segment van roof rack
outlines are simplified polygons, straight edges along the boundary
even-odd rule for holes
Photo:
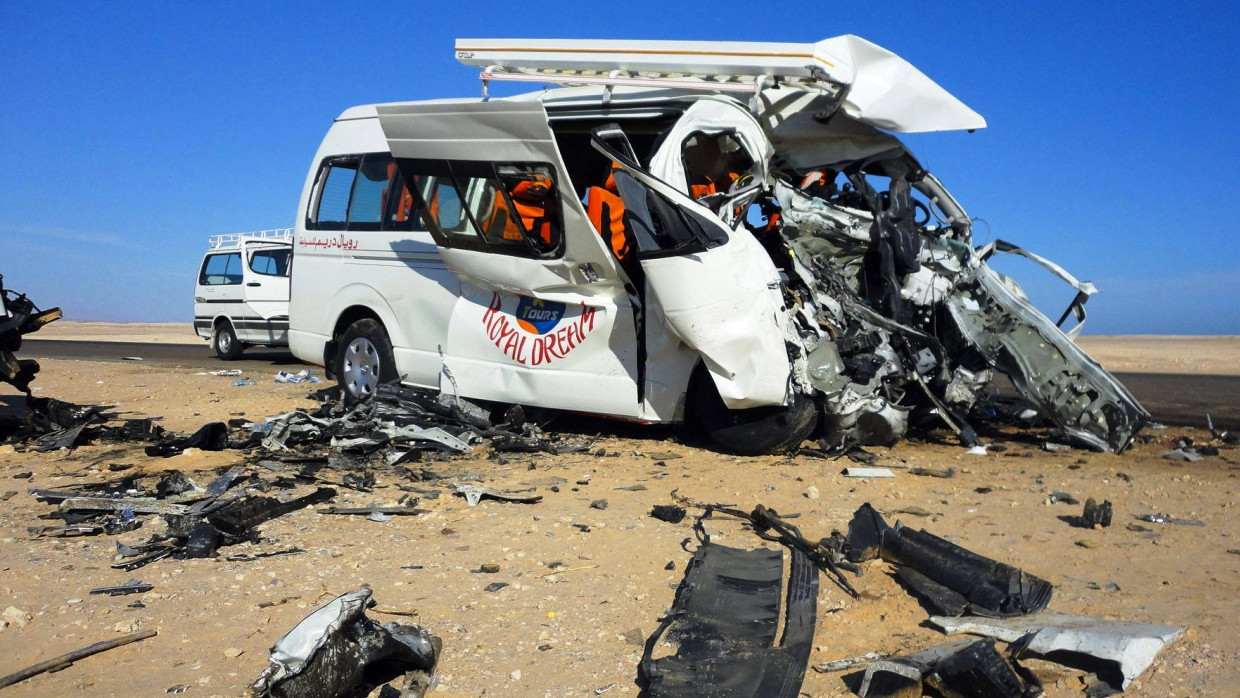
[[[567,85],[628,86],[753,93],[776,81],[834,94],[852,82],[854,71],[851,63],[831,55],[821,44],[681,41],[457,39],[455,48],[457,60],[467,65],[481,67],[484,98],[489,80],[540,82]]]
[[[948,130],[972,130],[986,127],[985,119],[899,56],[858,36],[842,35],[814,43],[683,41],[559,40],[507,39],[456,39],[455,54],[460,63],[481,68],[482,98],[486,100],[489,80],[523,81],[568,85],[604,85],[603,103],[610,101],[614,87],[624,86],[750,93],[750,108],[757,111],[759,93],[776,85],[826,94],[831,101],[817,117],[826,118],[842,108],[851,118],[881,129],[907,133]]]
[[[280,228],[236,233],[213,235],[208,237],[210,250],[225,247],[238,245],[243,238],[248,239],[266,240],[277,242],[288,240],[293,236],[293,228]]]

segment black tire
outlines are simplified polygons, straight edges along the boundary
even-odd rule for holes
[[[238,339],[230,322],[226,320],[220,322],[214,334],[213,346],[219,359],[226,361],[236,360],[241,357],[244,347]]]
[[[334,370],[338,382],[345,394],[353,398],[363,398],[372,395],[377,384],[391,382],[397,378],[392,347],[388,334],[382,324],[373,319],[367,318],[353,322],[339,340]]]
[[[730,409],[724,404],[708,372],[703,366],[699,366],[691,378],[686,411],[686,422],[695,430],[725,451],[739,455],[761,455],[787,451],[798,446],[813,433],[819,419],[819,410],[814,400],[802,394],[796,394],[790,406],[769,406],[741,409]]]

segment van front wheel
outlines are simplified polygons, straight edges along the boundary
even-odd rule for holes
[[[699,366],[691,378],[687,405],[686,422],[699,433],[726,451],[740,455],[760,455],[783,452],[797,447],[812,434],[818,422],[818,407],[813,399],[800,393],[796,393],[788,406],[768,406],[740,409],[729,409],[720,397],[708,372],[703,366]]]
[[[243,347],[236,335],[231,323],[225,320],[219,323],[214,335],[214,348],[218,357],[222,360],[229,361],[235,360],[241,357],[243,351]]]
[[[392,381],[397,377],[391,343],[385,328],[375,320],[368,318],[353,322],[340,339],[335,371],[339,383],[345,392],[356,399],[371,396],[378,384]]]

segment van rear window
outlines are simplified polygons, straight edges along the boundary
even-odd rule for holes
[[[199,285],[238,285],[242,283],[243,277],[243,271],[241,263],[241,256],[239,252],[208,255],[204,261],[199,278]]]
[[[374,153],[335,157],[324,160],[317,175],[312,210],[306,221],[307,230],[378,231],[382,230],[403,231],[422,229],[419,217],[412,208],[413,200],[389,153]]]

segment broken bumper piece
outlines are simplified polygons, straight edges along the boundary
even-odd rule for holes
[[[861,698],[918,698],[923,695],[923,685],[951,698],[1031,698],[1042,694],[1042,685],[1036,677],[1013,660],[999,655],[992,640],[966,640],[943,644],[908,656],[872,662],[866,669],[859,692]]]
[[[1032,655],[1045,657],[1054,654],[1056,661],[1064,661],[1065,654],[1082,656],[1103,662],[1104,666],[1096,673],[1115,689],[1124,690],[1151,665],[1161,649],[1180,635],[1183,629],[1156,624],[1122,621],[1106,621],[1052,611],[1035,615],[1009,619],[992,619],[931,617],[930,622],[948,634],[967,633],[991,637],[1014,644],[1019,657]]]
[[[1034,613],[1045,608],[1051,599],[1053,588],[1049,582],[1006,564],[989,559],[922,530],[916,531],[898,523],[892,528],[868,503],[859,508],[850,524],[847,540],[849,562],[860,562],[880,557],[886,561],[900,566],[896,577],[943,614],[955,616],[971,613],[975,615],[1009,617]]]
[[[342,595],[316,610],[304,619],[272,647],[269,665],[252,686],[254,696],[280,698],[326,698],[340,696],[364,696],[376,687],[409,672],[432,672],[442,643],[420,627],[390,623],[381,625],[365,616],[365,610],[374,605],[369,588]]]
[[[672,611],[646,645],[640,668],[650,698],[702,696],[796,698],[807,670],[815,626],[818,572],[808,557],[793,549],[785,599],[780,599],[783,588],[783,551],[737,549],[704,542],[698,549],[677,592]],[[672,641],[678,646],[675,655],[653,659],[652,654],[660,640]],[[777,637],[782,602],[784,612],[782,637]]]

